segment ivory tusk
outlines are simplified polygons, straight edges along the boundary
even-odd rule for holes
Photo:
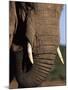
[[[30,43],[29,42],[27,46],[28,50],[28,55],[31,63],[33,64],[34,63],[32,53],[32,48]]]
[[[62,63],[64,64],[64,62],[61,52],[59,47],[58,46],[57,51],[58,55]]]

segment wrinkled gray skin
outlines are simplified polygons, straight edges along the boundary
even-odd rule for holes
[[[19,50],[17,47],[16,51],[15,51],[16,62],[15,75],[16,75],[16,78],[20,86],[20,87],[34,87],[39,85],[43,81],[44,81],[49,73],[53,69],[53,66],[54,66],[54,61],[55,61],[56,53],[58,52],[56,51],[59,44],[59,18],[60,18],[60,13],[61,13],[62,5],[58,4],[55,5],[55,4],[38,4],[38,3],[35,3],[33,4],[34,6],[33,6],[34,8],[31,7],[30,4],[27,4],[28,5],[28,8],[26,10],[25,3],[21,3],[22,6],[24,6],[25,8],[23,8],[19,10],[19,13],[16,12],[15,5],[13,4],[14,7],[13,8],[11,8],[11,6],[10,7],[11,9],[13,9],[13,13],[10,11],[10,22],[11,23],[9,27],[10,30],[9,32],[11,33],[12,30],[11,39],[10,39],[10,48],[12,44],[12,48],[14,44],[14,49],[17,45],[18,47],[22,47],[22,49]],[[22,43],[19,42],[20,43],[16,42],[18,38],[15,38],[16,39],[16,41],[12,42],[13,39],[13,34],[14,34],[14,32],[16,32],[16,30],[19,30],[19,29],[16,29],[15,23],[17,23],[17,21],[16,20],[18,19],[18,24],[16,24],[16,25],[19,25],[21,28],[20,29],[23,33],[25,29],[25,33],[24,34],[22,33],[19,35],[19,38],[22,34],[21,41],[22,41]],[[32,51],[33,51],[33,60],[34,60],[34,64],[32,66],[31,63],[29,62],[29,59],[27,54],[27,43],[30,42],[31,45],[32,47]],[[22,25],[21,24],[19,25],[20,21],[19,20],[21,18],[21,19],[23,22],[22,22]],[[18,14],[20,15],[18,17],[16,16]],[[26,27],[26,29],[24,28],[24,26]],[[30,68],[28,70],[25,69]],[[15,3],[14,1],[13,3]],[[27,17],[26,16],[27,15]],[[25,25],[26,24],[26,26]]]

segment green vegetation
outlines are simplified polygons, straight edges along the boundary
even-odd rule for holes
[[[62,64],[57,54],[55,62],[55,67],[53,71],[49,74],[48,79],[49,80],[64,80],[65,82],[66,78],[66,46],[60,46],[60,49],[64,60],[64,64]]]

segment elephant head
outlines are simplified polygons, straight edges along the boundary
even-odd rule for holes
[[[24,9],[28,12],[25,12],[25,16],[26,15],[23,23],[22,24],[20,30],[21,28],[22,32],[20,32],[19,37],[21,36],[22,44],[19,45],[20,46],[22,45],[22,49],[15,52],[16,58],[16,78],[21,87],[29,87],[38,86],[41,82],[45,80],[50,71],[53,69],[54,65],[54,63],[57,51],[57,47],[59,46],[59,22],[60,14],[62,9],[62,5],[58,4],[51,4],[39,3],[35,3],[33,4],[34,10],[29,8],[31,7],[30,4],[27,3],[28,7],[27,9]],[[27,48],[31,47],[32,49],[32,55],[30,56],[29,51],[30,49]],[[33,63],[32,65],[29,61],[29,60],[31,56],[32,57],[32,61]],[[28,70],[25,70],[25,68],[26,66]],[[22,8],[21,10],[23,10]],[[19,21],[18,23],[20,23]],[[25,33],[24,32],[25,29]],[[22,19],[23,21],[23,18]],[[24,27],[25,25],[25,28]],[[18,29],[19,31],[19,28]]]

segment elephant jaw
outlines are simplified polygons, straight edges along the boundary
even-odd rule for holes
[[[58,55],[62,63],[63,65],[64,63],[64,62],[61,52],[59,47],[58,46],[57,51]]]
[[[32,47],[30,43],[28,43],[27,46],[28,50],[28,54],[30,62],[33,64],[34,64],[32,53]]]

